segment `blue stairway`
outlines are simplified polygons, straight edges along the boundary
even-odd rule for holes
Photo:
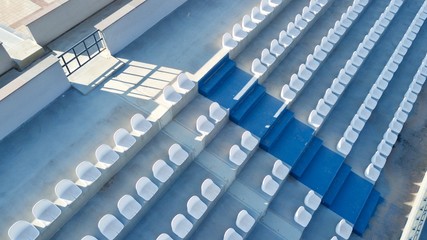
[[[215,66],[199,83],[199,92],[210,99],[217,102],[224,107],[230,109],[230,119],[237,124],[261,138],[260,147],[291,166],[291,173],[296,179],[323,196],[322,203],[336,213],[350,222],[354,224],[354,232],[360,235],[367,229],[370,220],[382,198],[371,183],[351,171],[351,167],[344,163],[345,158],[324,146],[322,140],[314,136],[314,129],[294,118],[294,114],[290,111],[282,108],[283,102],[267,94],[263,86],[255,82],[251,82],[252,76],[236,67],[233,61],[226,57]]]

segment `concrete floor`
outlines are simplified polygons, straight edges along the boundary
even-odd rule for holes
[[[73,169],[80,161],[87,160],[95,163],[94,151],[101,142],[113,145],[112,134],[119,127],[130,129],[129,118],[137,112],[148,114],[155,109],[164,115],[168,110],[157,98],[165,86],[171,83],[180,72],[185,71],[193,74],[220,49],[221,35],[227,31],[257,4],[259,0],[231,1],[190,0],[117,55],[126,65],[99,87],[84,97],[72,88],[11,135],[0,142],[2,157],[0,161],[0,210],[2,214],[0,229],[0,239],[7,239],[7,230],[17,219],[32,221],[31,207],[41,198],[55,200],[54,185],[62,178],[77,180]],[[244,207],[256,217],[265,214],[256,225],[248,239],[283,239],[290,234],[291,238],[312,239],[319,236],[330,237],[339,217],[328,209],[322,207],[313,215],[313,223],[303,231],[293,220],[293,215],[309,189],[294,179],[288,178],[270,204],[257,185],[275,159],[258,150],[233,181],[240,170],[225,174],[222,170],[231,167],[227,162],[227,150],[238,138],[243,130],[229,122],[210,144],[152,208],[133,229],[126,239],[136,239],[154,236],[162,231],[169,231],[171,216],[186,209],[180,203],[167,210],[162,208],[175,198],[184,203],[204,177],[211,177],[217,181],[232,185],[210,212],[193,235],[194,240],[199,236],[218,237],[233,223],[235,215]],[[386,200],[378,208],[363,239],[395,239],[400,236],[415,193],[427,167],[426,160],[427,112],[423,110],[427,95],[424,88],[375,187]],[[194,121],[186,117],[206,110],[209,102],[198,97],[189,108],[185,109],[147,145],[86,205],[55,235],[58,240],[75,231],[75,225],[84,219],[86,225],[78,230],[78,234],[97,233],[96,224],[101,214],[116,211],[115,204],[124,193],[133,191],[135,180],[145,172],[149,173],[148,163],[158,158],[154,150],[166,148],[167,144],[177,141],[190,151],[194,141],[183,142],[186,136],[194,136]],[[408,0],[404,5],[384,35],[318,134],[332,150],[376,77],[382,69],[422,2],[421,0]],[[399,69],[346,162],[358,173],[367,165],[374,149],[410,80],[427,50],[424,40],[427,33],[424,25],[417,39],[403,61]],[[385,0],[374,0],[317,73],[315,77],[291,107],[298,119],[306,122],[308,114],[342,67],[389,1]],[[287,81],[333,23],[351,2],[337,0],[303,38],[264,83],[269,93],[277,98],[278,89]],[[236,59],[238,66],[249,72],[250,63],[305,5],[309,1],[291,1],[273,21]],[[198,180],[189,185],[187,191],[180,192],[178,187],[194,175]],[[241,191],[257,200],[252,202],[238,196]],[[97,207],[107,199],[108,204]],[[165,214],[158,217],[158,211]]]

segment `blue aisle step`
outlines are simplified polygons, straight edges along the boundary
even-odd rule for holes
[[[322,200],[322,201],[325,206],[330,207],[335,199],[336,196],[340,190],[351,171],[351,167],[347,164],[343,164],[337,174],[333,181],[333,182],[324,196]]]
[[[247,114],[251,108],[253,108],[262,97],[266,94],[265,89],[266,88],[258,84],[254,84],[250,89],[238,102],[230,111],[230,119],[237,124],[240,124],[242,120]]]
[[[342,167],[344,162],[344,158],[334,152],[326,147],[322,146],[317,153],[310,163],[306,168],[302,176],[297,179],[324,197],[325,194],[331,186],[334,180]]]
[[[265,150],[268,151],[272,145],[284,130],[290,121],[293,119],[294,113],[288,110],[283,110],[279,115],[276,120],[272,125],[267,131],[265,135],[262,138],[260,142],[260,147]]]
[[[358,218],[354,227],[354,232],[360,236],[362,236],[364,232],[365,232],[369,225],[369,222],[372,217],[373,216],[378,205],[379,204],[381,203],[383,199],[381,197],[379,192],[374,189],[371,193],[361,213],[360,214],[359,218]]]
[[[225,61],[222,65],[217,68],[215,72],[211,73],[210,75],[206,75],[200,82],[199,80],[199,91],[202,95],[206,96],[210,96],[211,95],[213,90],[226,78],[227,78],[230,73],[234,70],[236,65],[234,61],[228,60],[230,61]]]
[[[269,149],[268,151],[269,153],[285,162],[292,167],[297,161],[301,156],[305,149],[308,145],[314,136],[314,131],[313,129],[294,118],[292,118],[283,131]]]
[[[260,138],[262,138],[269,128],[276,120],[276,114],[279,115],[278,112],[283,104],[283,102],[267,94],[263,94],[261,98],[257,102],[248,112],[241,120],[238,124],[244,128],[250,131],[254,134]]]
[[[323,141],[320,138],[314,137],[310,143],[304,151],[302,155],[298,160],[291,170],[292,175],[297,178],[302,176],[305,170],[309,165],[319,150],[322,146]]]
[[[353,224],[355,224],[365,205],[373,189],[373,184],[364,179],[353,172],[351,172],[344,183],[332,204],[329,208],[336,213]]]

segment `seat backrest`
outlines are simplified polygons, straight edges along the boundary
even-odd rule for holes
[[[82,191],[75,183],[68,179],[64,179],[62,180],[56,184],[55,188],[55,192],[58,198],[72,202],[76,199],[81,195]]]
[[[30,223],[26,221],[21,220],[16,222],[10,227],[8,231],[8,235],[11,240],[20,240],[22,239],[35,240],[39,235],[40,234],[36,227]]]
[[[35,218],[46,222],[52,222],[61,214],[61,210],[52,202],[51,201],[46,199],[42,199],[35,204],[32,209],[32,212]]]
[[[123,230],[124,226],[114,215],[110,214],[106,214],[100,219],[98,223],[98,227],[100,231],[106,238],[110,240],[113,239]]]

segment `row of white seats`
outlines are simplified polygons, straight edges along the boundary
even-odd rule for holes
[[[336,149],[344,155],[348,155],[364,127],[370,117],[372,112],[376,107],[378,102],[387,88],[389,83],[393,77],[403,59],[420,29],[424,22],[424,20],[417,14],[407,31],[396,48],[393,54],[377,79],[371,88],[369,93],[353,118],[350,124],[345,131],[342,138],[339,141]]]
[[[243,16],[241,25],[237,23],[233,26],[232,30],[232,34],[228,33],[228,32],[223,35],[222,40],[222,48],[230,50],[237,47],[238,43],[244,39],[248,34],[250,32],[256,28],[258,24],[259,24],[281,4],[283,0],[261,0],[259,7],[254,7],[251,12],[251,16],[247,15]]]
[[[313,128],[318,129],[327,117],[350,82],[361,66],[389,24],[394,17],[404,0],[392,0],[385,10],[378,19],[358,47],[353,53],[351,57],[340,71],[338,77],[334,79],[332,84],[326,91],[323,97],[318,102],[316,108],[311,111],[307,121]]]
[[[274,39],[271,41],[270,48],[266,48],[262,50],[261,54],[261,58],[255,58],[252,63],[251,71],[257,78],[264,74],[267,70],[276,60],[280,55],[284,53],[285,49],[290,46],[293,42],[315,17],[322,9],[328,2],[328,0],[315,0],[310,2],[309,6],[304,7],[301,14],[296,15],[294,22],[290,22],[287,27],[286,31],[281,31],[278,39]]]
[[[261,190],[269,196],[272,197],[275,195],[279,188],[281,181],[282,183],[289,173],[290,169],[280,160],[276,160],[276,161],[273,166],[271,173],[271,175],[269,174],[265,176],[261,184]]]
[[[214,130],[216,124],[218,123],[225,118],[227,114],[226,110],[222,109],[218,103],[217,102],[213,102],[209,107],[209,118],[214,122],[212,123],[205,115],[201,115],[197,118],[196,123],[196,129],[199,133],[203,135],[207,135]]]
[[[310,190],[304,199],[304,205],[299,207],[295,213],[294,216],[294,221],[304,228],[308,225],[312,218],[312,214],[317,210],[321,203],[321,197],[312,190]],[[309,210],[306,209],[307,206]]]
[[[217,185],[210,179],[206,179],[201,186],[201,193],[203,200],[196,195],[191,196],[187,202],[186,209],[187,207],[187,213],[189,217],[193,222],[188,219],[184,214],[178,214],[172,219],[171,224],[172,231],[180,238],[183,239],[189,234],[195,224],[206,212],[209,204],[213,202],[219,195],[222,189]],[[167,233],[161,233],[157,238],[157,240],[173,240]]]
[[[427,77],[427,56],[426,56],[420,66],[412,81],[399,106],[392,119],[386,132],[384,133],[383,138],[377,147],[377,150],[371,159],[371,163],[367,167],[364,173],[367,178],[374,182],[376,182],[380,174],[382,169],[386,163],[387,159],[391,152],[393,146],[396,142],[399,135],[418,96]],[[425,11],[425,16],[427,16],[427,11]],[[423,5],[427,5],[427,1],[426,3]]]
[[[245,237],[241,235],[247,235],[251,230],[255,224],[256,220],[254,217],[249,214],[247,210],[241,210],[238,214],[236,219],[235,224],[237,227],[238,231],[233,227],[228,228],[225,232],[224,235],[223,240],[243,240],[244,238]],[[240,231],[241,233],[237,232]]]
[[[348,7],[346,12],[342,14],[340,19],[336,21],[334,26],[328,31],[327,35],[322,38],[320,43],[315,48],[313,53],[308,55],[305,63],[301,64],[297,73],[292,75],[289,84],[283,85],[280,96],[285,102],[287,104],[291,103],[295,98],[298,92],[302,90],[308,81],[310,81],[317,70],[338,44],[348,30],[357,19],[368,4],[370,0],[356,0],[352,5]]]
[[[44,228],[48,226],[58,218],[62,212],[60,208],[48,199],[43,199],[34,204],[32,211],[35,218]],[[68,179],[62,179],[55,187],[55,193],[58,198],[64,207],[68,206],[76,200],[82,193],[82,189],[78,187],[75,183]],[[76,168],[76,174],[83,186],[88,187],[101,176],[101,171],[88,161],[82,161]],[[10,227],[8,232],[9,236],[12,240],[22,239],[24,236],[30,239],[34,239],[41,233],[33,225],[25,221],[18,221]],[[104,169],[109,167],[115,163],[119,158],[119,154],[106,144],[102,144],[95,150],[95,156],[98,162]],[[116,147],[123,149],[124,151],[130,148],[136,141],[134,137],[130,135],[128,131],[122,128],[120,128],[115,132],[113,137]],[[133,131],[141,136],[143,136],[153,125],[140,114],[135,114],[130,120]]]
[[[118,201],[117,206],[120,213],[128,220],[132,220],[141,209],[146,202],[150,201],[164,183],[168,181],[175,171],[174,169],[180,166],[188,159],[189,155],[179,144],[176,143],[171,145],[168,151],[169,161],[174,164],[174,168],[167,163],[163,160],[160,159],[155,162],[152,167],[152,172],[154,177],[158,183],[157,185],[150,178],[143,176],[136,182],[135,187],[137,194],[142,198],[138,201],[130,195],[126,194]],[[114,215],[107,214],[98,222],[98,227],[101,233],[108,239],[113,239],[121,232],[125,225],[119,221]],[[92,237],[91,239],[95,238],[91,236],[86,236],[86,238]]]

